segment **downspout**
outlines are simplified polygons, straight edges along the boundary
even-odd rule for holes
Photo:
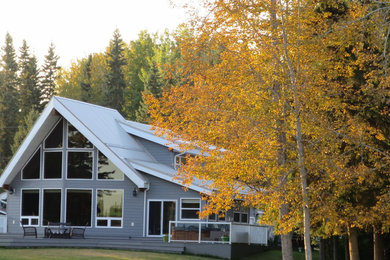
[[[143,237],[146,237],[146,226],[147,228],[146,222],[147,206],[147,190],[148,192],[150,188],[150,184],[147,186],[149,187],[144,190],[144,210],[143,215],[144,213],[143,220]]]

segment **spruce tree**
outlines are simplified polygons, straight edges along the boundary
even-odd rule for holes
[[[85,63],[82,66],[81,72],[82,74],[82,80],[80,81],[81,95],[81,100],[87,102],[91,102],[92,96],[91,76],[92,64],[92,55],[90,54],[87,59]]]
[[[44,63],[42,67],[42,77],[41,84],[42,94],[41,92],[42,107],[43,107],[48,103],[50,99],[55,93],[55,88],[56,80],[58,77],[58,71],[60,68],[57,64],[59,58],[60,57],[55,54],[55,47],[53,43],[49,46],[48,54],[45,56],[45,60]]]
[[[2,49],[3,53],[1,59],[1,65],[0,98],[0,166],[2,169],[12,156],[11,147],[17,127],[17,121],[16,121],[18,110],[18,103],[17,90],[18,78],[17,76],[18,66],[16,58],[15,50],[13,46],[13,40],[10,34],[8,32],[5,38],[5,44]]]
[[[29,46],[27,44],[25,39],[21,48],[20,49],[19,67],[20,75],[20,81],[19,86],[20,96],[19,101],[20,105],[20,109],[19,120],[23,120],[32,109],[39,111],[41,111],[43,107],[41,103],[41,92],[39,84],[39,72],[37,66],[37,61],[35,56],[30,54]]]
[[[114,31],[113,38],[110,42],[109,46],[106,52],[106,60],[108,67],[108,71],[105,77],[105,92],[106,96],[105,105],[112,108],[116,109],[121,113],[124,101],[124,91],[126,84],[124,78],[123,67],[126,63],[124,56],[124,43],[121,37],[119,30],[118,29]]]

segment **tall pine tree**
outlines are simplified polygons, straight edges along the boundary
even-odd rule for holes
[[[35,56],[30,54],[29,46],[27,44],[25,39],[21,48],[20,49],[19,67],[20,73],[20,82],[19,86],[20,96],[19,103],[20,101],[20,111],[19,120],[21,120],[27,116],[31,109],[34,109],[38,111],[41,111],[43,107],[41,103],[41,92],[39,84],[39,72],[37,66],[37,61]]]
[[[119,30],[118,29],[114,31],[113,38],[110,42],[109,46],[106,52],[106,60],[108,67],[108,71],[105,77],[105,90],[106,96],[105,105],[112,108],[116,109],[121,113],[124,102],[124,91],[126,84],[124,78],[123,67],[126,63],[124,56],[124,43],[121,37]]]
[[[60,57],[55,54],[55,47],[53,43],[49,46],[48,54],[45,56],[45,60],[44,63],[42,67],[42,77],[41,81],[42,91],[41,95],[42,103],[42,107],[43,107],[48,103],[50,99],[55,93],[55,88],[56,80],[58,77],[58,71],[60,68],[57,64],[59,58]]]
[[[0,167],[3,168],[10,158],[12,156],[11,147],[17,127],[17,121],[16,121],[18,109],[17,87],[18,81],[17,73],[18,69],[18,63],[17,65],[15,50],[13,46],[13,40],[10,34],[7,32],[5,39],[5,46],[2,48],[3,54],[1,58],[1,67],[0,96],[0,141],[1,139],[0,148]]]
[[[82,71],[81,71],[83,79],[82,80],[80,83],[81,93],[81,100],[87,102],[91,102],[92,96],[91,76],[92,64],[92,54],[90,54],[87,59],[85,63],[82,66]]]

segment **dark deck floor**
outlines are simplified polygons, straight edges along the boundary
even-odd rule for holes
[[[162,241],[162,238],[135,238],[113,237],[87,237],[83,239],[74,238],[70,239],[53,238],[33,237],[27,237],[23,238],[23,235],[17,234],[0,234],[0,247],[13,247],[17,248],[28,247],[55,247],[86,248],[93,248],[116,249],[128,250],[149,251],[171,253],[182,254],[184,251],[184,243],[167,243]]]

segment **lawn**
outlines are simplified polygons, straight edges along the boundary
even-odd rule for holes
[[[181,255],[158,253],[131,251],[115,250],[93,249],[61,249],[55,248],[33,249],[12,249],[0,248],[0,260],[27,260],[25,259],[34,260],[47,260],[52,259],[65,260],[69,259],[76,260],[88,260],[92,259],[97,260],[113,260],[111,259],[125,260],[129,259],[134,260],[202,260],[215,260],[216,258],[185,255]],[[277,250],[272,250],[249,257],[242,258],[241,260],[253,260],[257,259],[266,260],[281,260],[281,252]],[[302,253],[294,252],[294,260],[304,260],[304,254]],[[318,253],[313,256],[314,260],[319,259]]]

